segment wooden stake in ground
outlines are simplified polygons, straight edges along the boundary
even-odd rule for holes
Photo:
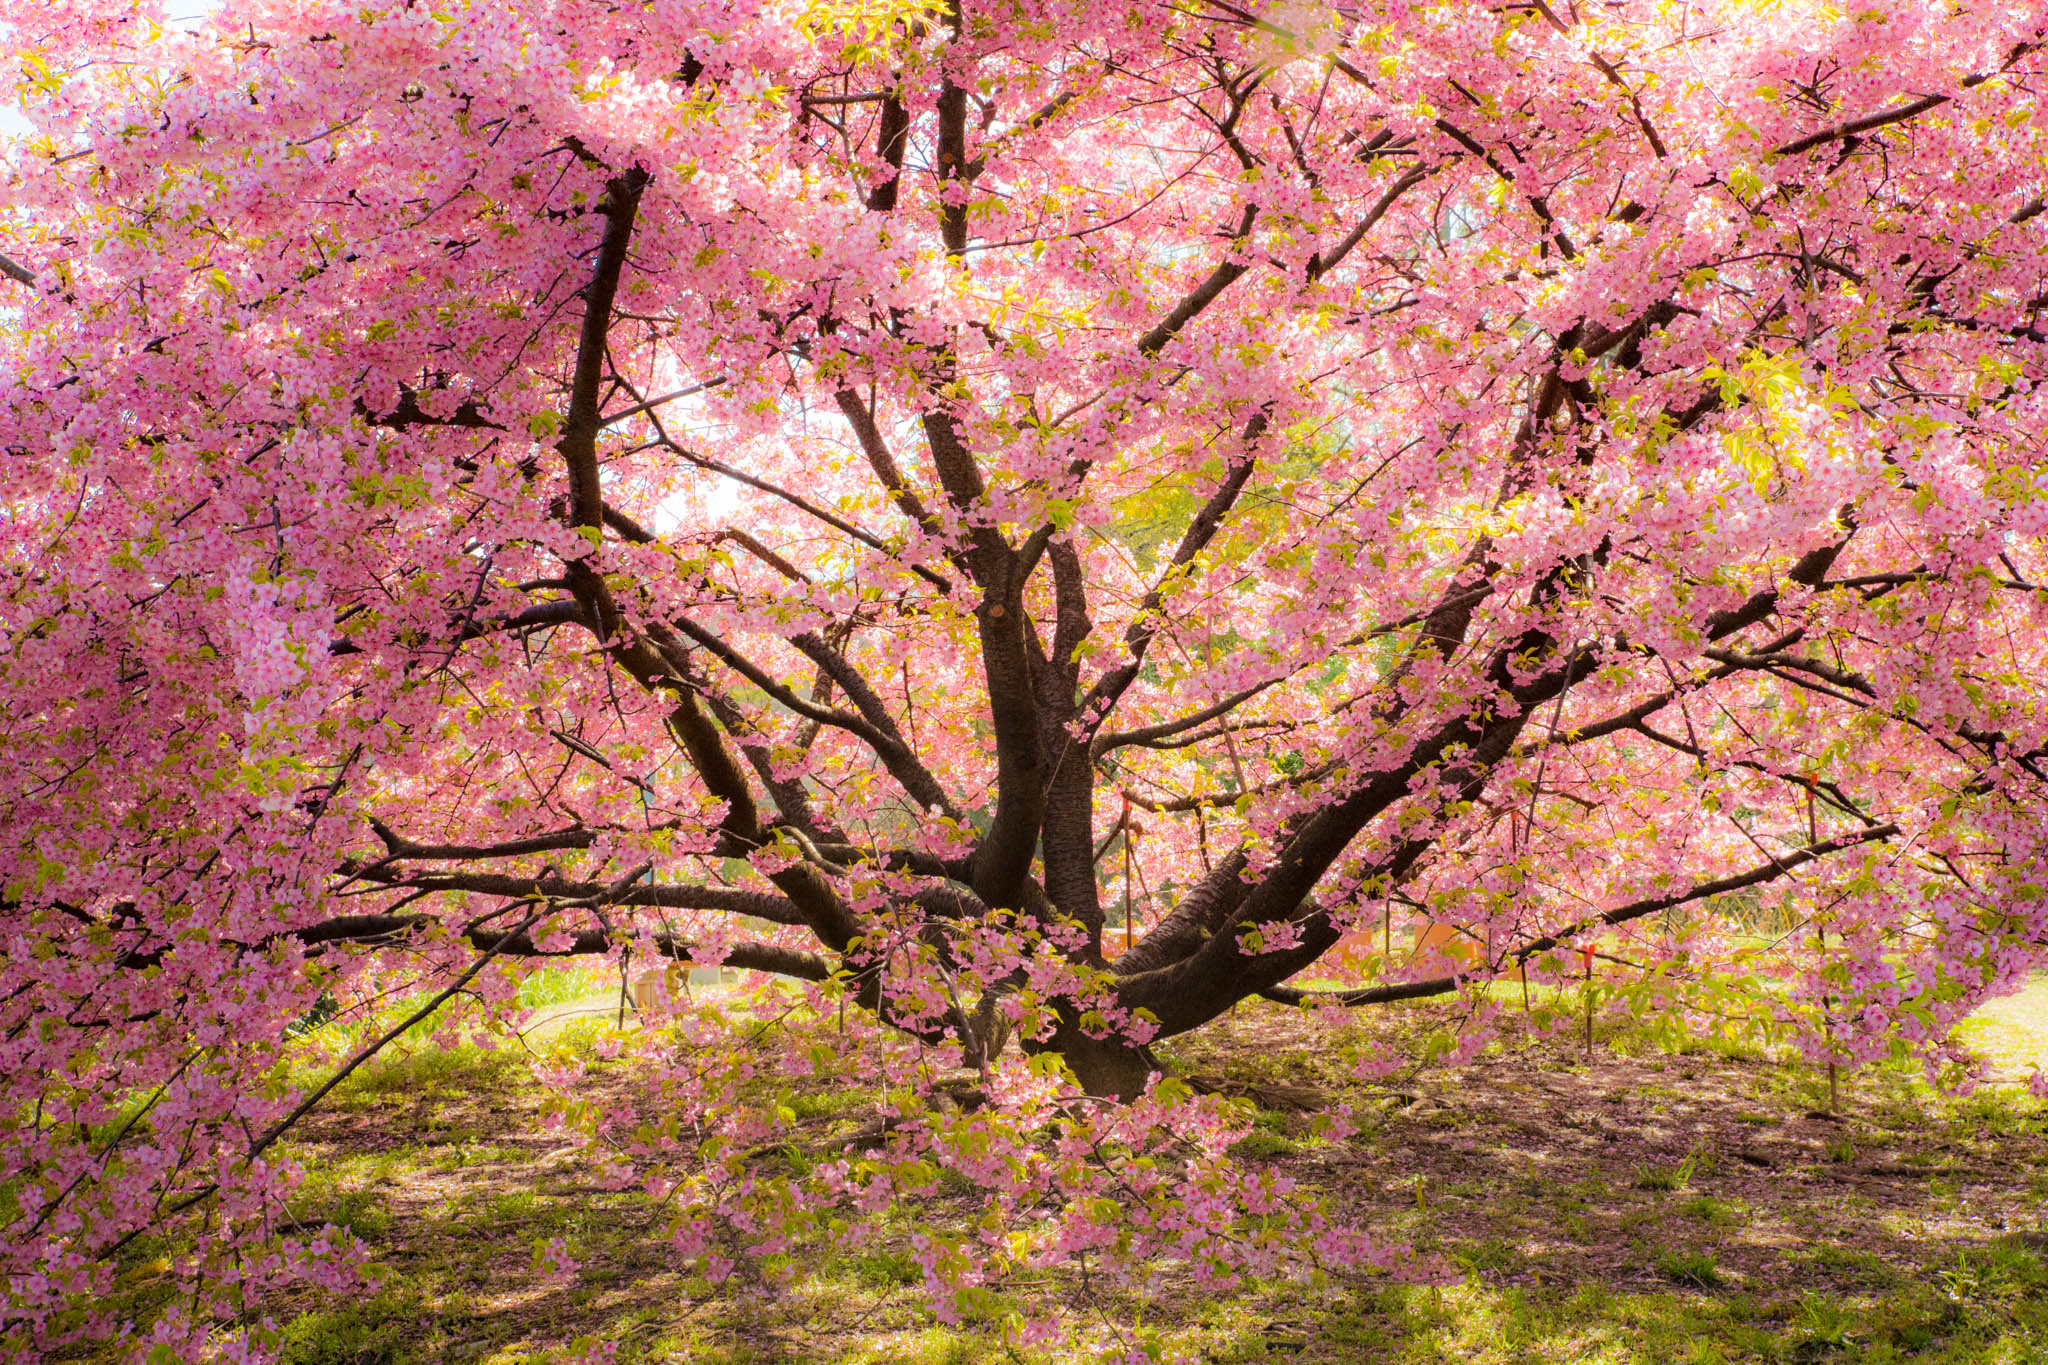
[[[1828,1110],[1830,1114],[1839,1114],[1838,1066],[1833,1047],[1832,1012],[1832,994],[1824,994],[1822,998],[1823,1008],[1823,1024],[1827,1045]],[[1819,843],[1813,784],[1808,783],[1806,790],[1809,830],[1809,846]],[[1816,920],[1816,935],[1817,947],[1824,960],[1826,951],[1825,928]]]
[[[1823,1012],[1823,1030],[1827,1048],[1828,1113],[1836,1115],[1840,1112],[1838,1085],[1838,1067],[1833,1048],[1832,1007],[1832,994],[1824,994],[1822,998]],[[1821,953],[1825,955],[1825,928],[1817,925],[1816,930],[1817,945]]]
[[[1591,1066],[1594,1040],[1594,998],[1593,971],[1594,949],[1590,946],[1581,950],[1584,958],[1585,976],[1585,1046],[1587,1065]]]

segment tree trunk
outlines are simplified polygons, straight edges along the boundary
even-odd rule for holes
[[[1131,1043],[1115,1035],[1098,1039],[1090,1036],[1064,1015],[1052,1037],[1041,1044],[1027,1044],[1027,1050],[1059,1053],[1086,1094],[1125,1101],[1137,1098],[1161,1068],[1147,1047]]]

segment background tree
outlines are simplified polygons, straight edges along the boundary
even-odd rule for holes
[[[279,1272],[237,1260],[295,1176],[271,1147],[324,1091],[277,1080],[286,1031],[326,992],[348,1005],[399,988],[505,1015],[521,963],[573,954],[722,964],[808,983],[810,1008],[880,1021],[832,1059],[851,1074],[928,1054],[979,1069],[996,1113],[1048,1052],[1091,1094],[1135,1098],[1152,1082],[1150,1041],[1201,1027],[1249,996],[1355,1005],[1470,990],[1469,1048],[1484,1045],[1488,979],[1573,980],[1603,957],[1618,983],[1692,1021],[1742,998],[1842,1065],[1906,1047],[1949,1061],[1948,1025],[2043,961],[2044,554],[2041,20],[2030,6],[1281,6],[516,4],[451,10],[231,3],[190,33],[127,5],[46,5],[5,32],[31,132],[10,141],[0,651],[5,1149],[10,1341],[105,1325],[77,1315],[125,1238],[179,1210],[209,1211],[195,1275],[236,1286]],[[288,1273],[335,1273],[327,1244],[293,1243]]]

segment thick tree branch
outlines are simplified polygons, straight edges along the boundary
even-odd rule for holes
[[[1194,319],[1229,287],[1249,271],[1251,265],[1232,259],[1227,259],[1216,267],[1172,308],[1164,318],[1138,340],[1136,348],[1141,355],[1149,358],[1156,357]],[[1246,204],[1236,228],[1229,234],[1233,247],[1249,235],[1258,211],[1257,204]]]
[[[1326,915],[1313,916],[1297,947],[1279,956],[1241,954],[1238,931],[1292,918],[1322,876],[1371,820],[1409,795],[1415,777],[1442,767],[1458,800],[1476,800],[1496,764],[1509,753],[1537,704],[1560,693],[1596,655],[1591,646],[1573,650],[1531,679],[1526,676],[1531,661],[1555,657],[1561,642],[1548,630],[1532,629],[1492,651],[1483,689],[1511,700],[1504,713],[1478,713],[1455,717],[1415,743],[1405,761],[1367,777],[1330,804],[1297,818],[1285,829],[1279,854],[1250,888],[1222,863],[1199,888],[1213,907],[1212,917],[1200,923],[1172,915],[1146,939],[1136,963],[1157,968],[1123,984],[1126,997],[1155,1011],[1168,1033],[1192,1028],[1251,991],[1273,985],[1335,943],[1335,929]],[[1479,585],[1492,582],[1491,538],[1481,535],[1391,677],[1379,720],[1391,727],[1410,705],[1393,688],[1429,650],[1450,660],[1470,631]],[[1563,404],[1564,388],[1558,369],[1551,369],[1517,432],[1498,497],[1505,500],[1534,465],[1547,423]],[[1381,873],[1401,876],[1422,857],[1430,841],[1407,840],[1396,848]],[[1563,586],[1575,568],[1560,562],[1541,577],[1530,593],[1531,603],[1548,602]]]
[[[1911,100],[1904,104],[1840,122],[1828,127],[1781,144],[1773,149],[1773,154],[1780,156],[1792,155],[1832,142],[1853,138],[1882,127],[1911,119],[1952,101],[1953,95],[1931,94]],[[1976,88],[2009,69],[2018,61],[2043,47],[2040,42],[2023,42],[2014,46],[1996,73],[1977,73],[1964,77],[1959,83],[1963,90]]]
[[[532,605],[507,617],[492,621],[469,621],[456,628],[455,639],[460,642],[467,642],[496,634],[576,623],[583,621],[582,605],[572,597]],[[330,656],[341,657],[365,652],[362,646],[347,638],[338,638],[329,643],[328,650]]]
[[[1393,182],[1348,234],[1326,253],[1320,253],[1311,259],[1309,274],[1311,279],[1319,278],[1333,269],[1356,248],[1407,191],[1436,172],[1438,168],[1417,166]]]
[[[869,406],[851,389],[842,388],[835,393],[835,401],[851,427],[869,465],[901,512],[928,535],[943,536],[943,528],[905,479]]]
[[[588,849],[597,837],[593,831],[581,828],[563,829],[546,834],[488,844],[422,844],[399,835],[379,819],[370,816],[369,823],[392,857],[434,860],[467,860],[522,856],[541,852]]]
[[[1151,744],[1196,728],[1226,715],[1286,679],[1278,676],[1250,686],[1190,714],[1171,720],[1097,736],[1092,746],[1093,755],[1098,758],[1120,747]]]
[[[752,661],[714,632],[680,615],[672,623],[708,653],[752,683],[790,711],[807,719],[852,733],[878,752],[891,742],[860,716],[816,703],[802,696]]]
[[[1072,539],[1052,536],[1045,541],[1054,579],[1054,625],[1051,655],[1033,658],[1041,722],[1041,745],[1054,758],[1048,778],[1041,847],[1046,893],[1062,914],[1082,924],[1090,935],[1090,957],[1100,960],[1103,918],[1093,850],[1096,773],[1087,748],[1073,741],[1070,727],[1077,723],[1080,670],[1079,651],[1093,628],[1088,609],[1085,569]],[[1029,639],[1035,651],[1039,645],[1035,631]]]
[[[893,92],[881,97],[881,110],[877,125],[877,154],[888,171],[870,190],[867,203],[870,211],[889,212],[895,210],[910,124],[907,113],[899,97]]]
[[[572,881],[550,875],[536,878],[503,873],[436,869],[408,869],[385,866],[368,868],[356,874],[359,879],[393,887],[435,892],[457,892],[514,898],[543,897],[553,901],[587,901],[605,890],[600,883]],[[808,923],[801,909],[788,898],[764,892],[688,884],[637,882],[617,891],[609,903],[629,906],[714,911],[748,916],[779,924],[800,926]]]
[[[608,583],[593,564],[600,550],[605,511],[597,458],[612,312],[641,196],[651,177],[638,166],[609,180],[600,208],[606,224],[590,282],[586,287],[567,417],[557,449],[570,473],[570,493],[566,521],[590,541],[590,550],[567,560],[566,575],[588,625],[612,658],[650,692],[665,692],[676,698],[665,722],[710,792],[727,805],[719,829],[742,847],[758,847],[764,840],[758,806],[741,762],[691,684],[688,653],[669,626],[650,621],[639,634],[629,634]],[[771,879],[802,911],[808,925],[835,951],[843,949],[858,933],[857,921],[819,871],[800,862],[775,873]]]

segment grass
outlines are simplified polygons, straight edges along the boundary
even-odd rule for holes
[[[1494,1290],[1470,1283],[1441,1291],[1391,1289],[1358,1298],[1334,1314],[1324,1334],[1339,1351],[1328,1359],[1415,1365],[1438,1360],[1520,1365],[1580,1362],[1616,1365],[1658,1362],[1707,1363],[1837,1361],[1847,1365],[1884,1365],[1911,1360],[2024,1363],[2038,1359],[2042,1324],[1974,1323],[1950,1304],[1923,1293],[1852,1302],[1816,1292],[1797,1297],[1701,1292],[1692,1288],[1618,1292],[1599,1284],[1550,1295]]]
[[[1692,1197],[1678,1206],[1678,1212],[1685,1217],[1718,1229],[1732,1229],[1743,1224],[1744,1207],[1738,1202],[1703,1194]]]
[[[414,1295],[387,1293],[329,1311],[302,1314],[284,1327],[280,1356],[287,1365],[406,1365],[420,1357],[412,1329],[422,1306]]]
[[[427,1095],[450,1096],[497,1092],[527,1067],[524,1058],[507,1050],[489,1051],[467,1046],[448,1048],[426,1046],[407,1049],[393,1048],[364,1064],[336,1095],[336,1103],[366,1108],[387,1101]]]
[[[1256,1130],[1229,1147],[1230,1155],[1240,1161],[1260,1161],[1295,1155],[1302,1150],[1302,1145],[1281,1134]]]
[[[1689,1155],[1673,1165],[1642,1169],[1635,1179],[1635,1188],[1653,1191],[1676,1191],[1688,1188],[1699,1165],[1697,1156]]]
[[[966,1217],[957,1183],[862,1243],[802,1248],[780,1284],[745,1271],[717,1288],[686,1278],[664,1239],[662,1206],[636,1187],[610,1188],[546,1124],[544,1099],[520,1049],[405,1047],[364,1067],[293,1139],[292,1152],[310,1171],[290,1210],[302,1226],[335,1221],[371,1247],[372,1289],[336,1299],[304,1294],[265,1306],[282,1328],[289,1365],[530,1365],[567,1361],[578,1338],[614,1344],[618,1364],[1053,1365],[1142,1346],[1160,1360],[1619,1365],[1904,1365],[2011,1365],[2048,1360],[2048,1109],[2011,1088],[1946,1099],[1903,1070],[1857,1073],[1839,1119],[1811,1113],[1825,1084],[1793,1064],[1710,1049],[1668,1052],[1646,1045],[1586,1060],[1575,1041],[1518,1040],[1454,1073],[1427,1071],[1386,1090],[1350,1082],[1340,1050],[1307,1048],[1298,1013],[1246,1007],[1215,1035],[1177,1040],[1168,1052],[1179,1069],[1240,1087],[1321,1085],[1350,1102],[1364,1127],[1343,1143],[1319,1136],[1305,1115],[1263,1109],[1234,1154],[1318,1190],[1378,1234],[1442,1258],[1450,1283],[1409,1287],[1373,1277],[1255,1283],[1229,1295],[1201,1291],[1172,1263],[1141,1284],[1085,1281],[1071,1268],[1005,1287],[1016,1310],[1060,1319],[1080,1342],[1052,1352],[1002,1348],[990,1322],[935,1323],[907,1240],[920,1220]],[[806,1134],[849,1132],[872,1119],[877,1098],[818,1083],[784,1097]],[[124,1256],[120,1293],[138,1318],[162,1301],[169,1244],[145,1239]],[[1342,1026],[1397,1046],[1444,1026],[1443,1006],[1395,1008]],[[573,1017],[549,1041],[585,1051],[593,1101],[626,1079],[593,1053],[609,1021]],[[537,1273],[533,1248],[560,1236],[581,1268],[563,1283]]]
[[[1679,1284],[1705,1289],[1717,1287],[1722,1283],[1722,1277],[1711,1254],[1697,1251],[1663,1250],[1654,1257],[1655,1268],[1666,1279]]]

